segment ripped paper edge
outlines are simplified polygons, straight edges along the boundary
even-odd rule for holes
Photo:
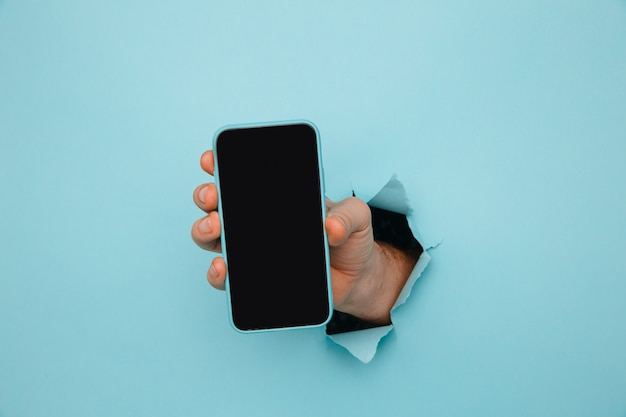
[[[414,284],[430,262],[431,256],[427,251],[433,247],[425,248],[408,278],[391,310],[392,324],[368,329],[331,335],[327,335],[329,339],[348,350],[351,354],[365,364],[369,363],[374,357],[377,352],[380,341],[393,330],[393,314],[395,309],[406,302],[410,295]],[[406,191],[403,184],[397,179],[397,175],[393,174],[391,178],[374,197],[368,201],[368,205],[406,215],[409,226],[415,237],[420,236],[411,218],[412,210],[408,202]]]

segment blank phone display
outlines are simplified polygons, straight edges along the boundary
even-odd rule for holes
[[[282,125],[226,129],[219,133],[215,142],[215,150],[221,214],[223,223],[223,244],[228,270],[228,287],[233,325],[243,331],[318,325],[326,322],[331,310],[328,283],[327,253],[323,222],[323,200],[317,131],[306,123]]]

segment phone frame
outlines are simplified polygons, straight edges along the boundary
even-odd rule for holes
[[[224,125],[215,132],[213,139],[214,163],[214,175],[218,196],[218,213],[222,229],[221,234],[221,247],[227,270],[225,282],[225,288],[227,295],[227,306],[230,325],[238,332],[247,334],[252,333],[261,333],[288,330],[314,328],[324,326],[331,320],[333,309],[333,303],[329,245],[328,238],[324,225],[326,217],[326,196],[321,143],[319,130],[314,123],[306,119],[294,119],[278,121],[231,124]],[[317,154],[320,190],[320,200],[322,223],[323,246],[325,263],[326,283],[328,298],[328,315],[322,323],[284,327],[253,329],[239,329],[234,322],[229,280],[228,265],[228,255],[226,246],[227,232],[224,228],[219,171],[219,165],[217,151],[217,143],[220,136],[223,132],[230,130],[271,127],[287,126],[290,125],[305,125],[311,128],[315,134]]]

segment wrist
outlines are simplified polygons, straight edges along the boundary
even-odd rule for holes
[[[349,312],[359,318],[375,324],[382,325],[391,324],[391,310],[416,263],[417,259],[406,252],[384,242],[375,242],[367,273],[359,278],[361,288],[359,299],[354,299],[353,308]]]

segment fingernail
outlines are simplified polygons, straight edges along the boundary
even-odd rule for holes
[[[204,187],[199,191],[198,196],[198,197],[201,203],[205,204],[206,203],[206,199],[207,187]]]
[[[210,233],[212,229],[210,217],[207,216],[199,225],[199,228],[202,233]]]
[[[212,264],[209,269],[209,275],[214,278],[218,275],[216,270]]]

